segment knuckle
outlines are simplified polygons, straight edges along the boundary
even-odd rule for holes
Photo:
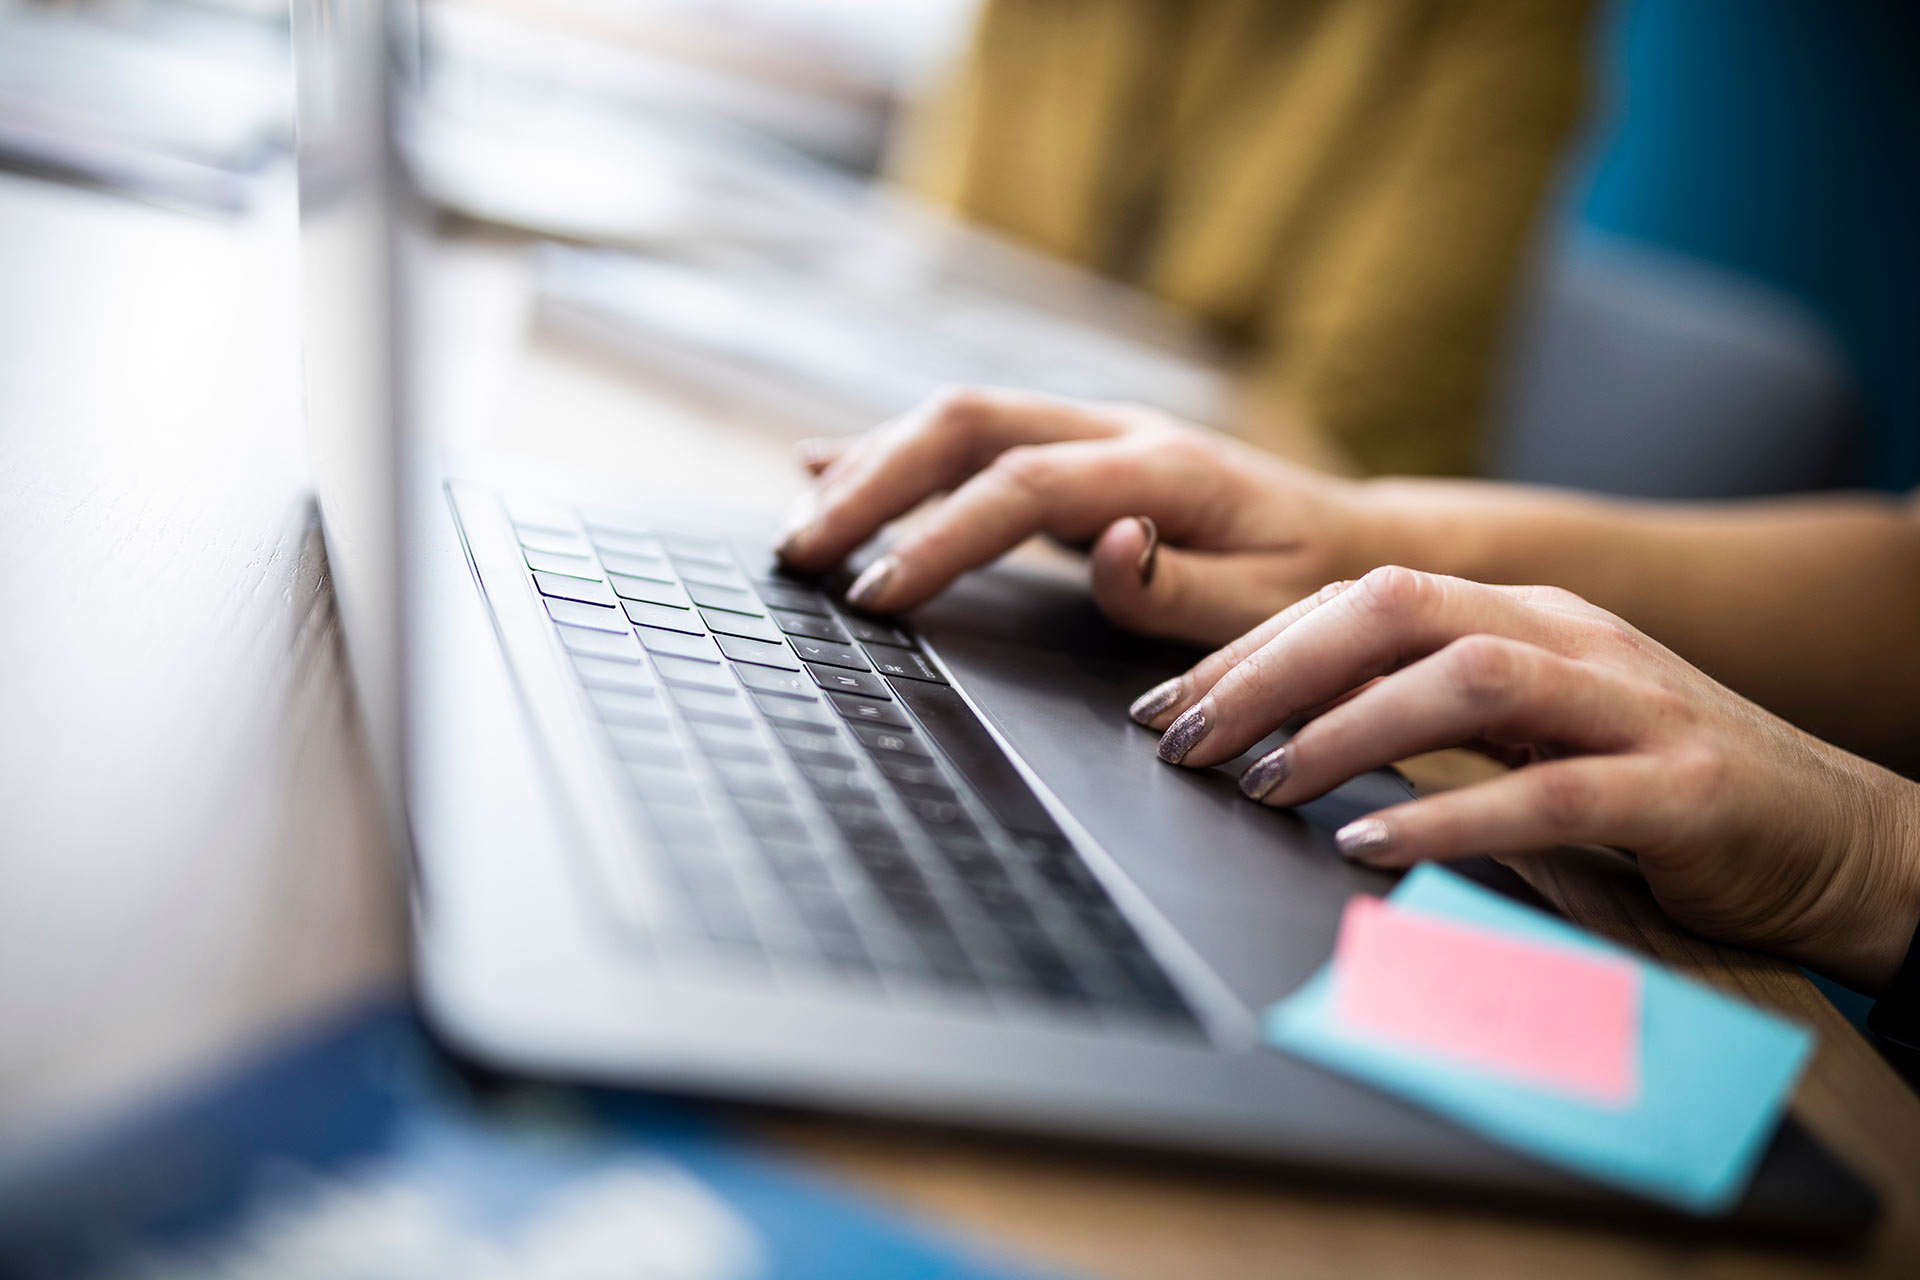
[[[1049,450],[1043,446],[1019,445],[1004,451],[990,464],[989,471],[1002,483],[1023,490],[1036,497],[1043,498],[1052,492],[1057,478],[1057,467]]]
[[[1670,753],[1664,771],[1666,778],[1682,797],[1690,802],[1706,805],[1714,804],[1724,796],[1728,787],[1729,763],[1724,753],[1709,744],[1695,743]]]
[[[920,429],[932,436],[966,439],[978,432],[984,426],[992,411],[992,396],[982,388],[965,385],[950,385],[928,395],[920,412],[909,416],[909,421],[920,423]]]
[[[1508,704],[1523,686],[1529,667],[1521,646],[1493,635],[1477,634],[1459,639],[1446,647],[1445,656],[1450,679],[1458,693],[1472,705],[1483,707]]]
[[[1349,593],[1358,607],[1390,618],[1401,619],[1413,616],[1428,605],[1436,587],[1435,580],[1429,575],[1397,565],[1386,565],[1371,570],[1358,581]]]
[[[1550,829],[1565,831],[1584,828],[1594,811],[1597,799],[1592,786],[1584,774],[1566,768],[1546,768],[1537,773],[1534,784],[1534,801],[1539,813]]]
[[[953,384],[939,388],[930,394],[926,402],[926,416],[934,422],[959,423],[978,415],[986,401],[985,393],[975,386]]]

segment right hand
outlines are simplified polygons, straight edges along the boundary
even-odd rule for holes
[[[817,482],[790,514],[779,540],[779,556],[793,568],[818,572],[832,567],[894,520],[938,493],[947,495],[855,581],[848,598],[860,607],[886,613],[910,608],[1039,532],[1070,544],[1091,544],[1089,570],[1094,601],[1117,624],[1137,631],[1218,647],[1327,582],[1365,568],[1352,546],[1358,526],[1354,484],[1288,464],[1251,446],[1142,407],[1086,404],[1005,391],[963,390],[945,393],[838,450],[810,447]]]

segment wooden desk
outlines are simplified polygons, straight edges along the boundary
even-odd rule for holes
[[[0,644],[0,1140],[130,1100],[201,1070],[258,1037],[403,976],[400,887],[368,813],[366,771],[346,708],[340,650],[303,476],[293,381],[291,208],[282,202],[243,224],[210,222],[0,174]],[[752,1121],[775,1143],[990,1247],[1100,1276],[1417,1275],[1913,1275],[1920,1271],[1920,1103],[1792,969],[1677,935],[1630,878],[1554,861],[1525,868],[1576,920],[1817,1025],[1823,1040],[1795,1112],[1883,1190],[1888,1221],[1865,1258],[1837,1260],[1651,1241],[1614,1232],[1327,1194],[1289,1184],[815,1120]],[[608,467],[725,456],[741,498],[780,502],[797,488],[777,425],[726,420],[603,362],[524,340],[511,254],[477,251],[467,337],[524,350],[468,391],[501,407],[484,428],[496,440],[542,454],[588,448]]]

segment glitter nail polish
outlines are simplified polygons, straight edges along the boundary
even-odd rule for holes
[[[1284,744],[1259,759],[1245,771],[1240,780],[1240,787],[1244,795],[1257,801],[1261,800],[1290,775],[1292,762],[1288,747]]]
[[[1136,722],[1146,724],[1180,701],[1184,694],[1185,680],[1183,676],[1162,682],[1139,696],[1129,707],[1129,715]]]
[[[1388,848],[1391,842],[1391,835],[1386,823],[1376,817],[1365,817],[1352,822],[1339,829],[1335,836],[1336,845],[1342,855],[1363,862],[1369,862]]]
[[[1159,758],[1167,763],[1180,763],[1209,730],[1208,704],[1204,700],[1186,711],[1171,724],[1161,739],[1157,749]]]

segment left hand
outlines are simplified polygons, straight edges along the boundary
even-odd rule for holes
[[[1372,866],[1402,868],[1418,860],[1530,851],[1568,843],[1630,848],[1658,900],[1672,916],[1705,936],[1780,953],[1869,991],[1896,974],[1920,913],[1920,785],[1812,737],[1727,689],[1615,616],[1556,588],[1491,586],[1389,566],[1301,601],[1135,703],[1135,718],[1165,731],[1160,756],[1172,763],[1203,767],[1233,758],[1290,718],[1319,710],[1289,742],[1247,769],[1242,790],[1269,806],[1302,804],[1364,771],[1431,750],[1471,745],[1522,767],[1489,781],[1390,807],[1340,830],[1341,852]]]

